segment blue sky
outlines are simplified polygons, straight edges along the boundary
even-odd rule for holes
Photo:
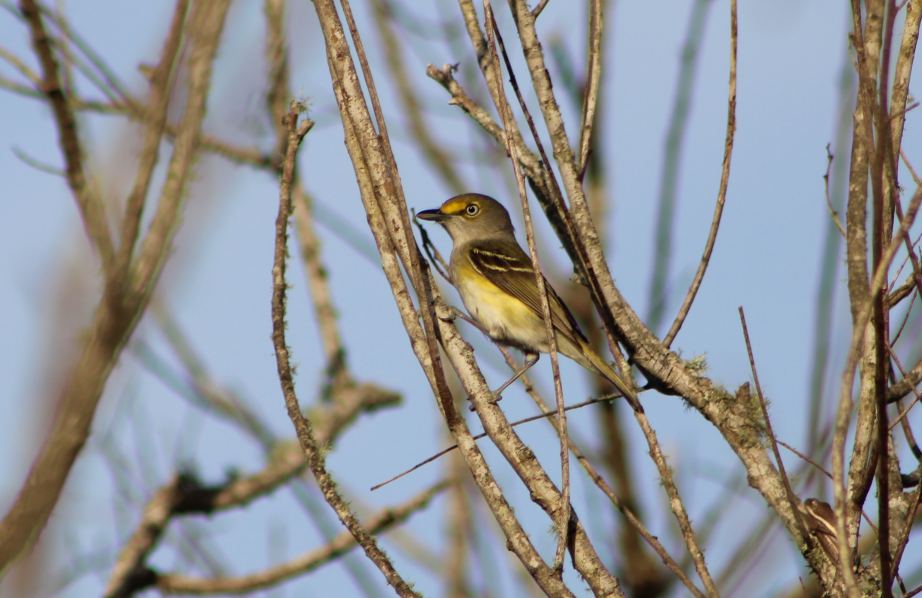
[[[799,447],[805,443],[817,291],[829,218],[823,188],[827,144],[835,142],[840,77],[848,64],[846,6],[828,0],[740,2],[737,131],[727,203],[711,265],[693,310],[673,346],[687,358],[707,354],[708,375],[731,390],[751,378],[736,307],[744,305],[759,371],[778,437]],[[0,435],[0,506],[11,504],[48,425],[57,386],[85,329],[99,289],[98,273],[64,180],[26,166],[13,154],[13,147],[46,164],[61,164],[49,110],[37,101],[0,90],[0,181]],[[215,379],[239,392],[280,437],[291,437],[269,340],[272,248],[278,191],[274,178],[209,156],[199,159],[182,226],[155,300],[175,318]],[[209,418],[150,374],[135,354],[127,350],[107,386],[90,439],[44,539],[60,570],[66,570],[76,553],[111,554],[137,521],[138,507],[180,465],[193,464],[207,481],[219,481],[229,469],[251,472],[264,465],[262,450],[232,427]],[[642,316],[646,315],[663,148],[691,3],[687,0],[652,10],[650,3],[622,0],[609,9],[602,138],[609,184],[608,257],[619,289]],[[355,503],[378,507],[401,503],[444,475],[445,464],[434,464],[370,495],[367,488],[420,461],[450,442],[426,382],[410,348],[379,265],[361,255],[321,221],[319,231],[349,362],[357,377],[403,393],[403,406],[362,417],[328,456],[330,468]],[[708,14],[679,179],[670,285],[677,290],[666,312],[670,322],[699,261],[716,201],[726,126],[730,2],[714,0]],[[321,207],[361,230],[360,244],[371,240],[346,151],[312,4],[296,1],[289,10],[292,91],[309,98],[316,125],[299,154],[302,176]],[[224,140],[269,149],[273,143],[261,102],[264,26],[259,2],[236,2],[232,8],[219,56],[205,130]],[[318,546],[321,538],[288,489],[243,510],[171,527],[169,543],[200,530],[228,572],[250,572]],[[643,400],[694,520],[701,520],[729,479],[744,480],[744,470],[713,428],[676,398],[645,395]],[[74,26],[137,96],[145,91],[137,63],[154,63],[170,14],[156,3],[84,1],[66,8]],[[475,162],[494,158],[479,131],[425,75],[425,65],[466,61],[445,46],[408,33],[407,63],[437,134],[455,153],[472,190],[493,195],[512,208],[518,201],[502,178]],[[111,202],[123,197],[132,181],[138,129],[115,117],[83,115],[80,124],[100,190]],[[379,50],[370,56],[410,207],[435,208],[452,193],[431,174],[402,129],[403,120]],[[322,370],[319,341],[301,270],[292,268],[288,322],[302,404],[314,401]],[[682,554],[668,506],[638,429],[628,421],[636,474],[650,526],[676,556]],[[706,554],[714,572],[720,571],[742,535],[766,511],[763,499],[744,484],[739,485]],[[800,556],[782,537],[765,554],[765,575],[749,577],[733,595],[773,595],[807,576]],[[554,539],[547,520],[497,453],[482,443],[494,471],[543,555],[552,558]],[[561,37],[581,65],[584,11],[553,0],[539,20],[540,35]],[[850,333],[844,270],[840,259],[833,313],[833,357],[825,405],[832,406]],[[343,595],[360,595],[341,565],[330,565],[272,595],[330,596],[320,588],[343,587]],[[575,502],[591,529],[609,529],[613,518],[600,495],[583,478],[574,483]],[[522,436],[557,480],[557,441],[546,424],[520,427]],[[407,526],[427,547],[442,547],[443,499]],[[1,44],[34,65],[24,27],[6,12],[0,14]],[[441,593],[438,581],[386,540],[399,568],[428,596]],[[465,328],[492,385],[506,379],[496,352],[477,332]],[[175,367],[176,363],[155,320],[147,316],[134,334]],[[590,392],[579,366],[562,363],[568,401],[577,402]],[[61,596],[98,596],[108,568],[67,585]],[[917,168],[922,164],[922,140],[914,111],[907,118],[904,149]],[[519,388],[508,390],[502,405],[511,420],[534,414],[534,408]],[[594,414],[586,409],[569,416],[576,433],[598,448]],[[413,6],[427,24],[441,15],[458,21],[457,8],[445,0]],[[542,260],[566,275],[565,256],[544,226]],[[182,567],[183,557],[165,548],[152,561],[166,571]],[[505,573],[494,580],[485,564],[482,583],[504,596],[512,592]],[[355,6],[367,47],[378,47],[369,16]],[[129,483],[120,493],[112,474],[113,455],[120,457]],[[498,11],[508,47],[514,47],[513,28],[504,8]],[[551,389],[549,359],[536,366],[543,389]],[[576,129],[576,108],[563,101],[570,133]],[[597,545],[607,560],[617,549],[604,536]],[[444,253],[450,248],[446,234],[434,229],[432,236]],[[920,548],[911,541],[905,563],[918,563]],[[495,545],[488,552],[502,569],[506,552]],[[370,578],[383,587],[379,574],[363,562]],[[84,80],[79,87],[88,97],[99,97]],[[523,82],[521,57],[513,55]],[[446,296],[461,305],[447,284]]]

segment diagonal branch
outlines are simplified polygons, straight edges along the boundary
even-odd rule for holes
[[[165,594],[204,595],[220,595],[248,593],[274,587],[285,581],[312,571],[342,556],[358,544],[354,536],[348,531],[344,531],[327,544],[284,563],[254,574],[237,577],[230,577],[211,579],[196,578],[173,574],[156,574],[154,583],[159,591]],[[415,513],[426,508],[433,499],[450,485],[444,481],[436,484],[405,503],[395,507],[387,508],[367,519],[363,525],[369,534],[380,534],[404,522]]]
[[[84,157],[75,117],[59,76],[59,66],[52,49],[52,42],[46,31],[40,9],[35,0],[20,0],[20,11],[29,27],[33,46],[42,66],[42,91],[47,97],[53,111],[58,132],[58,142],[64,156],[68,183],[80,210],[87,233],[100,256],[104,272],[109,272],[113,266],[114,247],[101,199],[91,190],[86,177],[83,161]]]
[[[16,559],[33,545],[55,506],[72,467],[88,437],[95,411],[109,375],[148,303],[156,281],[155,277],[147,276],[145,284],[127,297],[108,285],[97,308],[80,358],[66,383],[52,426],[33,464],[28,477],[11,509],[0,523],[0,575]],[[167,214],[160,215],[160,224],[165,232],[175,230],[179,208],[194,158],[195,146],[192,142],[200,132],[215,54],[229,4],[228,0],[197,2],[190,20],[191,55],[189,62],[189,95],[178,138],[187,140],[182,151],[177,147],[161,200],[161,209],[168,205]],[[168,255],[167,244],[154,241],[149,246],[148,263],[162,264]]]

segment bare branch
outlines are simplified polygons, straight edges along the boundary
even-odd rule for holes
[[[273,295],[272,306],[273,338],[276,354],[280,380],[289,417],[294,425],[302,450],[326,500],[349,531],[401,597],[418,596],[396,571],[388,558],[379,548],[376,541],[361,525],[337,490],[336,485],[326,468],[325,459],[316,441],[311,424],[302,415],[294,389],[294,384],[285,337],[285,294],[287,286],[285,279],[285,264],[287,256],[288,221],[291,213],[291,194],[297,151],[301,141],[314,123],[306,119],[301,125],[297,124],[298,115],[303,109],[303,105],[294,103],[286,118],[289,136],[280,189],[280,206],[276,226],[275,259],[273,269]]]
[[[201,579],[172,574],[156,574],[155,583],[158,590],[164,594],[213,595],[236,594],[247,593],[273,587],[294,577],[310,572],[348,552],[358,544],[356,539],[349,531],[345,531],[323,547],[311,551],[285,563],[251,575],[212,579]],[[449,483],[443,481],[424,491],[402,505],[384,509],[367,520],[363,525],[368,534],[380,534],[405,521],[413,514],[427,507],[433,498],[449,487]]]
[[[42,77],[41,90],[47,97],[53,111],[58,132],[59,145],[65,160],[68,184],[78,204],[88,236],[99,254],[105,271],[109,272],[113,264],[114,252],[111,234],[100,198],[94,194],[88,185],[83,163],[84,157],[76,121],[58,74],[59,66],[52,49],[51,41],[46,31],[40,10],[35,0],[20,0],[20,10],[29,27],[33,46],[42,66]]]
[[[564,397],[559,370],[557,336],[554,330],[544,277],[536,247],[534,233],[525,185],[524,176],[518,165],[519,161],[515,145],[507,135],[507,151],[513,167],[522,208],[526,232],[526,236],[542,310],[552,369],[557,407],[558,424],[557,429],[560,440],[561,478],[562,492],[555,519],[558,535],[558,542],[554,568],[562,572],[565,552],[568,541],[571,510],[570,499],[569,447]],[[497,50],[497,42],[502,43],[489,0],[484,0],[486,27],[495,72],[499,75],[502,71]],[[498,86],[497,99],[505,131],[511,131],[513,118],[503,86]],[[514,77],[507,57],[506,64],[511,77]],[[520,93],[519,100],[524,105]]]
[[[705,275],[716,239],[721,219],[727,191],[736,125],[736,89],[737,67],[737,5],[736,0],[731,0],[731,45],[727,131],[725,141],[725,149],[717,201],[711,226],[703,255],[694,279],[688,291],[678,314],[663,341],[663,345],[668,348],[677,335],[687,316]]]
[[[137,287],[136,293],[127,297],[108,286],[96,311],[81,357],[69,378],[58,407],[53,426],[34,462],[28,478],[11,509],[0,523],[0,534],[5,540],[0,546],[0,574],[34,543],[56,503],[73,464],[88,436],[97,405],[109,375],[148,302],[156,281],[154,276],[146,276],[146,284]],[[167,213],[159,217],[164,234],[175,229],[180,201],[192,165],[196,139],[204,113],[204,106],[211,75],[211,69],[228,4],[228,0],[217,0],[195,5],[190,37],[192,46],[189,68],[190,91],[180,137],[187,140],[184,152],[177,149],[160,205]],[[168,253],[165,243],[152,242],[148,254],[150,263],[162,264]],[[39,20],[33,0],[23,0],[33,8],[34,18]]]

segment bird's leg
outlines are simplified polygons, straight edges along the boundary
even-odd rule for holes
[[[525,360],[521,368],[516,371],[513,376],[495,391],[493,392],[494,398],[492,402],[496,403],[502,398],[501,393],[514,382],[519,378],[538,361],[540,356],[539,353],[525,352]]]

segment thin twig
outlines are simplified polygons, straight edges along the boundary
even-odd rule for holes
[[[681,61],[678,72],[678,79],[663,151],[664,156],[658,196],[656,230],[653,247],[655,254],[653,270],[650,285],[647,325],[655,333],[660,329],[665,313],[673,248],[674,226],[676,211],[675,207],[678,191],[679,169],[681,163],[685,137],[688,127],[691,103],[708,13],[713,0],[695,0],[688,23],[685,41],[680,54]],[[731,87],[731,101],[735,101],[735,88]],[[729,167],[725,156],[724,169]]]
[[[675,320],[663,340],[663,345],[668,348],[676,337],[687,317],[702,282],[709,263],[716,239],[721,220],[727,192],[736,126],[737,49],[737,0],[731,0],[731,47],[727,128],[725,140],[725,149],[718,195],[711,226],[705,248],[695,276]]]
[[[155,583],[158,590],[165,594],[222,595],[249,593],[276,586],[289,579],[312,571],[323,565],[332,561],[348,552],[358,544],[355,538],[349,531],[344,531],[325,545],[282,564],[271,567],[258,573],[237,577],[229,577],[210,579],[195,578],[174,574],[156,574]],[[433,498],[449,487],[449,482],[442,481],[422,492],[404,504],[383,509],[367,519],[363,526],[369,534],[380,534],[407,520],[413,514],[427,507]]]
[[[617,495],[595,468],[587,457],[578,448],[572,438],[568,437],[570,449],[583,469],[600,490],[607,496],[614,506],[625,518],[628,522],[651,547],[666,565],[689,590],[697,598],[704,598],[704,594],[699,590],[685,573],[683,569],[668,553],[656,537],[649,532],[640,520],[625,503]],[[527,376],[523,375],[521,379],[527,392],[545,415],[528,419],[536,419],[555,415],[555,411],[551,410],[537,392]],[[502,350],[508,366],[514,371],[518,371],[518,365],[512,358],[508,351],[503,348]],[[603,401],[599,399],[580,404],[584,405]],[[557,423],[554,419],[549,418],[551,425],[557,428]],[[566,408],[569,410],[577,406]]]
[[[847,234],[844,227],[839,219],[838,214],[834,209],[831,202],[830,191],[830,173],[834,158],[833,154],[830,151],[830,144],[827,144],[826,148],[827,156],[827,170],[823,177],[824,181],[826,203],[830,213],[830,215],[843,237],[843,238],[847,238]]]
[[[33,46],[42,66],[42,90],[52,107],[58,132],[59,144],[65,160],[68,184],[78,204],[88,234],[101,259],[104,271],[109,272],[113,264],[114,250],[111,234],[100,198],[93,193],[88,183],[83,164],[84,156],[75,118],[58,74],[59,66],[52,49],[51,40],[44,25],[39,6],[34,0],[20,0],[20,10],[29,27]]]
[[[743,308],[741,305],[739,311],[747,351],[753,375],[766,428],[781,477],[788,495],[789,505],[801,527],[801,532],[804,537],[809,536],[803,520],[799,502],[793,490],[777,445],[777,440],[774,434],[766,402],[758,376]]]
[[[583,105],[581,115],[580,136],[576,161],[576,170],[584,176],[589,163],[589,157],[595,120],[595,115],[600,89],[602,48],[603,18],[601,0],[591,0],[589,4],[589,25],[588,62],[586,70],[587,77],[583,97]]]
[[[289,135],[288,144],[280,187],[280,206],[276,226],[275,255],[273,269],[273,291],[272,304],[273,342],[275,349],[279,377],[289,417],[294,425],[302,450],[307,458],[308,464],[325,498],[342,522],[400,596],[418,596],[396,571],[388,558],[379,548],[376,541],[360,523],[341,496],[332,477],[326,469],[325,458],[316,442],[311,424],[302,414],[294,389],[294,383],[285,336],[286,289],[285,270],[287,255],[288,224],[291,211],[291,196],[297,150],[302,140],[314,123],[306,119],[298,126],[298,117],[304,106],[294,102],[287,116]]]
[[[570,517],[571,513],[570,498],[569,447],[563,390],[559,371],[557,337],[554,330],[545,282],[534,237],[534,232],[523,174],[519,166],[519,161],[516,147],[507,133],[507,149],[514,171],[522,207],[529,251],[532,262],[545,325],[555,390],[559,427],[562,497],[556,522],[558,533],[558,542],[554,568],[562,572],[565,551],[568,543]],[[485,26],[495,70],[498,74],[502,72],[497,49],[497,40],[501,43],[490,0],[484,0]],[[501,84],[498,88],[499,106],[504,129],[508,132],[512,130],[510,123],[513,119],[510,106],[506,98],[504,89]],[[507,69],[512,72],[507,61]]]
[[[401,473],[370,488],[370,491],[375,491],[391,483],[457,449],[459,445],[455,444],[440,451]],[[621,396],[620,394],[611,394],[565,407],[565,411],[570,411],[594,404],[610,401]],[[512,422],[510,425],[514,427],[556,415],[555,411],[550,411],[539,415],[533,416]],[[473,436],[473,440],[479,440],[487,437],[487,433],[481,433]],[[527,376],[523,375],[520,379],[527,385]],[[553,422],[555,426],[557,422]]]
[[[159,156],[160,145],[167,122],[167,110],[170,98],[170,90],[188,11],[189,0],[177,0],[170,29],[162,51],[160,63],[155,67],[150,78],[150,90],[144,117],[144,125],[143,144],[138,156],[138,164],[134,184],[126,200],[125,211],[121,227],[121,237],[112,282],[117,285],[125,285],[138,234],[145,201]]]

